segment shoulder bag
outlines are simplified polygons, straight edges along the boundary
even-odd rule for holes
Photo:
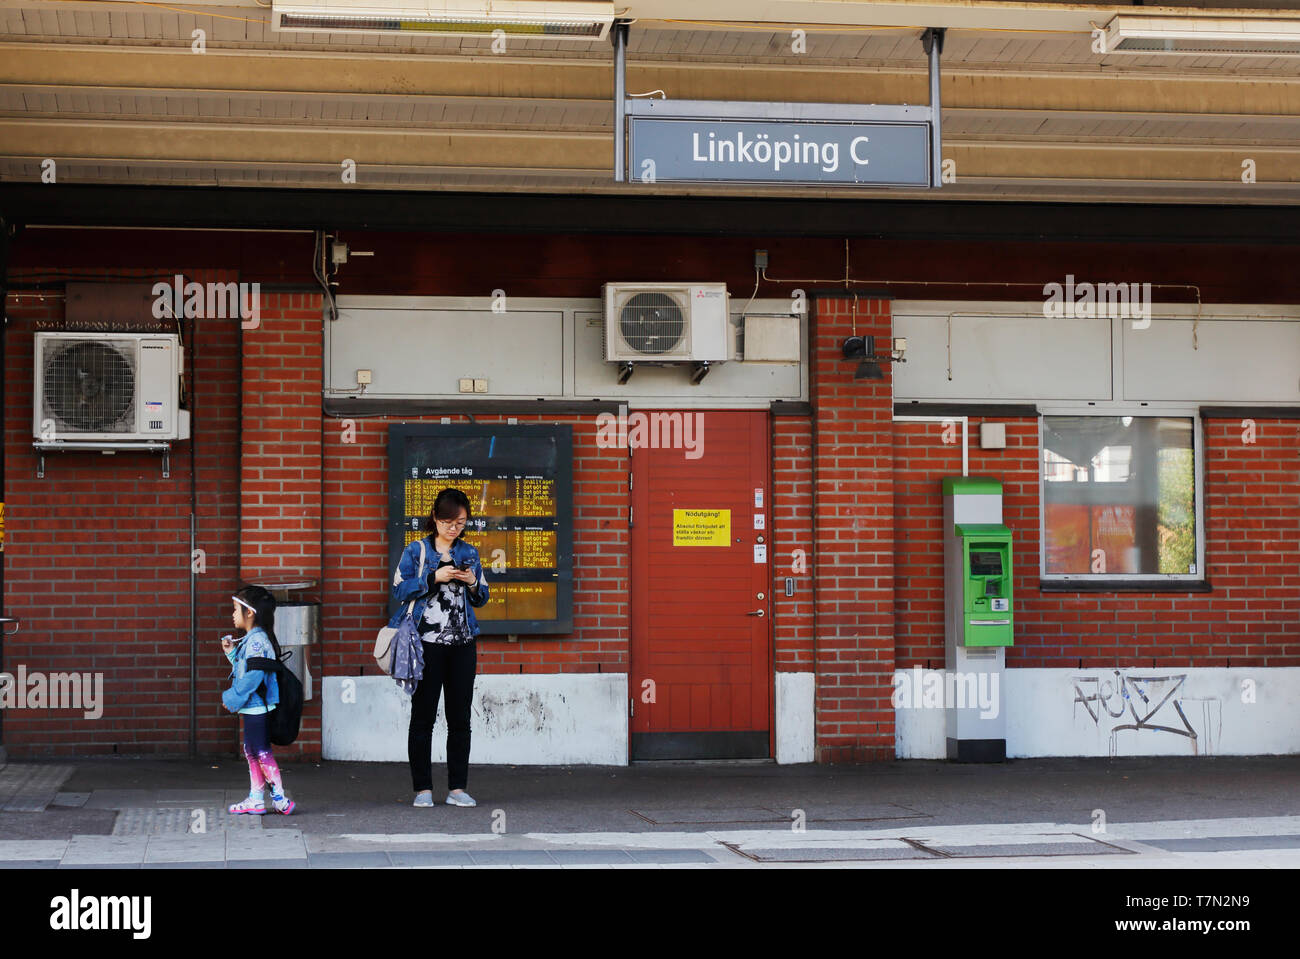
[[[387,675],[391,675],[393,654],[393,641],[402,626],[394,627],[386,625],[378,631],[373,654],[379,669]],[[418,578],[423,580],[426,557],[426,551],[423,537],[419,542],[420,546],[420,558]],[[412,599],[408,605],[404,618],[409,618],[412,614],[416,600]]]

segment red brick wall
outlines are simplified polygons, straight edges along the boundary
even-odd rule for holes
[[[321,572],[321,537],[322,480],[321,467],[322,407],[322,298],[319,293],[262,294],[260,318],[242,331],[243,392],[242,397],[240,518],[241,572],[247,582],[319,580]]]
[[[260,297],[260,315],[241,330],[242,390],[240,445],[240,577],[243,582],[266,583],[313,582],[316,586],[287,594],[291,601],[317,602],[322,588],[322,445],[323,305],[320,293],[262,293]],[[277,747],[277,753],[286,758],[318,758],[321,751],[321,650],[321,646],[294,649],[293,656],[305,656],[313,681],[313,698],[305,703],[297,741],[290,747]]]
[[[813,668],[813,600],[812,587],[815,553],[812,535],[812,489],[811,460],[813,428],[811,418],[806,416],[773,416],[772,421],[772,485],[771,494],[772,540],[774,669],[780,672],[811,672]],[[787,597],[785,591],[786,577],[795,579],[795,596]]]
[[[1241,418],[1204,420],[1206,556],[1211,593],[1044,593],[1039,591],[1038,425],[1033,419],[971,419],[970,474],[1000,479],[1004,485],[1004,521],[1015,533],[1016,645],[1006,654],[1008,667],[1227,666],[1300,666],[1300,476],[1295,467],[1300,430],[1297,420],[1261,419],[1256,422],[1256,442],[1243,444]],[[898,659],[899,667],[944,663],[941,477],[961,474],[960,446],[943,445],[940,423],[896,424],[895,475],[898,538],[896,567]],[[1007,449],[982,451],[978,445],[979,422],[1006,423]]]
[[[21,631],[4,642],[4,670],[104,673],[104,714],[97,720],[84,719],[80,711],[5,711],[4,744],[13,758],[94,754],[184,754],[189,743],[190,581],[190,479],[197,477],[197,547],[206,552],[206,572],[197,577],[198,640],[198,747],[201,752],[230,752],[237,743],[237,723],[219,704],[229,668],[215,640],[231,628],[229,594],[237,585],[238,555],[238,321],[200,319],[185,348],[194,351],[195,473],[191,473],[189,440],[173,448],[169,479],[162,478],[161,457],[157,454],[76,452],[47,455],[45,479],[36,479],[37,459],[32,448],[33,335],[39,321],[50,327],[64,319],[62,296],[56,293],[42,302],[27,295],[9,298],[5,351],[6,534],[5,612],[21,620]],[[232,273],[182,269],[138,272],[142,286],[179,272],[199,282],[238,280]],[[22,284],[21,272],[10,283]]]
[[[816,299],[811,349],[811,387],[816,426],[813,438],[813,498],[816,599],[816,754],[819,762],[894,758],[894,715],[890,700],[894,667],[893,484],[892,397],[890,364],[883,364],[882,380],[852,379],[858,363],[842,358],[841,344],[849,334],[874,335],[886,345],[892,332],[888,300],[825,295]]]
[[[940,484],[941,477],[961,475],[961,423],[945,430],[944,423],[898,423],[894,424],[895,492],[895,625],[898,668],[944,666],[944,583],[942,531],[943,509]],[[1019,576],[1014,584],[1017,600],[1021,597],[1022,582]],[[1016,550],[1023,550],[1017,539]],[[1017,574],[1024,566],[1017,563]]]

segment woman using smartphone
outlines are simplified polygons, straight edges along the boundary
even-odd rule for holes
[[[469,499],[458,488],[441,490],[424,525],[427,551],[439,559],[419,578],[420,541],[413,541],[404,552],[393,580],[393,594],[400,606],[395,618],[405,614],[405,604],[416,597],[412,612],[422,643],[423,673],[412,694],[412,710],[408,734],[408,756],[417,807],[433,807],[431,751],[432,735],[440,693],[446,691],[448,793],[445,802],[450,805],[475,806],[476,802],[466,791],[470,745],[470,716],[476,665],[476,637],[480,631],[473,610],[488,603],[489,592],[476,549],[461,537],[471,517]]]

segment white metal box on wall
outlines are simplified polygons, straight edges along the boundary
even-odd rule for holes
[[[1142,403],[1300,403],[1300,307],[1292,305],[1148,304],[1149,315],[1045,317],[1043,302],[896,301],[893,306],[893,335],[908,338],[907,362],[894,367],[894,397],[897,402],[928,401],[1087,403],[1135,406]]]
[[[411,400],[596,400],[626,402],[630,407],[653,406],[739,408],[765,406],[773,400],[807,401],[807,315],[789,316],[798,331],[799,355],[794,361],[744,362],[731,353],[698,384],[690,383],[690,361],[668,366],[640,365],[626,384],[618,383],[619,363],[606,360],[604,303],[596,298],[511,298],[497,305],[503,312],[494,312],[492,298],[354,296],[338,298],[338,320],[325,320],[325,394],[327,398],[357,397]],[[735,302],[728,316],[728,344],[740,326],[742,305],[754,313],[777,315],[789,310],[789,298]],[[486,389],[467,396],[459,389],[461,380],[484,380]],[[368,371],[371,381],[362,393],[357,372]]]

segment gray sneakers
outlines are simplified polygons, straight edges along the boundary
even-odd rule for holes
[[[466,807],[472,807],[477,805],[476,801],[466,792],[462,791],[458,793],[449,792],[445,800],[445,804]],[[412,805],[419,808],[433,807],[435,804],[431,790],[417,794]]]

